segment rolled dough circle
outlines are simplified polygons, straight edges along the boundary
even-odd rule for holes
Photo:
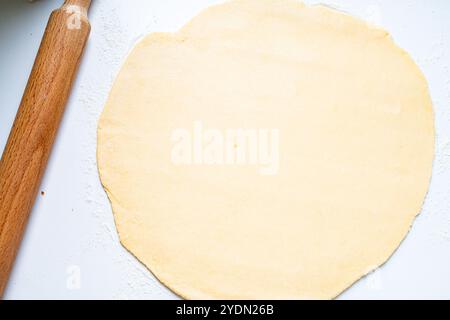
[[[209,8],[194,19],[179,32],[150,34],[137,44],[120,71],[100,120],[98,132],[98,163],[102,182],[112,203],[116,223],[122,244],[153,272],[159,280],[183,297],[194,299],[283,299],[334,298],[360,278],[387,261],[403,240],[420,210],[429,185],[434,151],[434,126],[432,106],[425,78],[408,54],[396,46],[387,32],[350,16],[322,6],[306,6],[296,1],[280,0],[240,0]],[[272,175],[261,174],[258,163],[227,164],[196,162],[182,165],[173,161],[174,133],[181,128],[194,132],[199,124],[218,133],[231,128],[276,129],[279,135],[277,170]],[[208,144],[203,136],[201,143]]]

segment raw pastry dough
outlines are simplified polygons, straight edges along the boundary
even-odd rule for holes
[[[116,81],[99,124],[98,162],[102,181],[111,201],[121,242],[167,286],[183,297],[198,299],[283,299],[334,298],[360,278],[385,262],[393,253],[406,235],[421,208],[429,183],[434,151],[434,126],[432,106],[425,78],[408,54],[396,46],[387,32],[350,16],[322,6],[308,6],[292,0],[238,0],[207,9],[177,33],[151,34],[138,43],[127,59]],[[273,128],[279,130],[279,168],[275,175],[264,175],[253,165],[182,165],[172,162],[173,134],[179,128],[191,129],[199,121],[206,127],[222,130],[229,128]]]

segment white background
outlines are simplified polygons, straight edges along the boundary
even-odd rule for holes
[[[202,9],[221,0],[94,0],[90,16],[92,31],[82,64],[41,189],[46,195],[38,197],[6,295],[6,299],[78,299],[82,298],[115,299],[167,299],[178,298],[158,282],[151,273],[122,248],[118,240],[109,203],[99,181],[96,164],[96,125],[111,86],[123,60],[135,41],[148,32],[159,31],[175,31]],[[437,151],[431,188],[422,213],[416,221],[410,234],[387,264],[346,291],[340,299],[450,298],[450,1],[446,0],[325,0],[321,2],[338,8],[382,26],[389,30],[398,44],[412,54],[428,79],[436,113],[437,139],[436,143]],[[63,0],[41,0],[32,4],[24,0],[0,0],[0,151],[3,150],[29,74],[50,12],[62,4]],[[77,275],[81,278],[78,288]]]

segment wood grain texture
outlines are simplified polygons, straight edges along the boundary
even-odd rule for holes
[[[2,297],[33,205],[67,101],[90,30],[87,14],[91,0],[67,0],[61,8],[54,11],[51,15],[26,88],[11,132],[0,163],[0,297]],[[79,6],[79,10],[74,10],[74,6]]]

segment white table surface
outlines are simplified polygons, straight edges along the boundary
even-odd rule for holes
[[[146,33],[154,31],[175,31],[203,8],[221,0],[94,0],[90,16],[92,31],[82,64],[41,189],[46,192],[44,196],[39,195],[6,294],[7,299],[171,299],[178,298],[157,281],[152,274],[129,254],[119,243],[109,203],[99,181],[96,164],[96,125],[111,86],[123,60],[135,41]],[[450,298],[450,0],[326,0],[305,2],[315,3],[320,2],[336,7],[380,25],[390,31],[398,44],[412,54],[428,79],[436,113],[437,139],[437,151],[431,188],[422,212],[416,221],[410,234],[387,264],[346,291],[340,299]],[[3,149],[25,86],[50,12],[62,4],[63,0],[41,0],[31,4],[24,0],[0,0],[0,152]]]

